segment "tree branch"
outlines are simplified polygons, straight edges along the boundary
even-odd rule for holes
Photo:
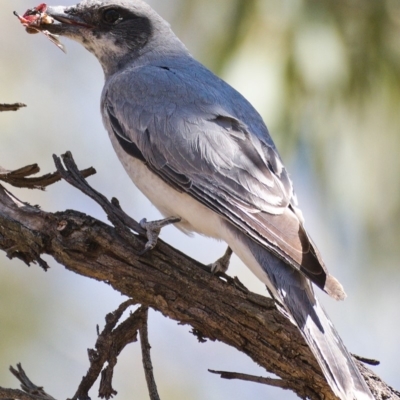
[[[233,347],[246,354],[255,362],[284,381],[292,383],[290,389],[303,398],[331,400],[335,398],[326,382],[318,365],[297,329],[279,310],[273,300],[244,290],[240,285],[233,284],[211,274],[209,268],[188,257],[160,240],[154,250],[143,256],[139,256],[146,241],[145,237],[132,233],[132,228],[140,232],[138,223],[126,215],[115,201],[111,202],[90,187],[82,177],[77,175],[72,158],[68,153],[64,158],[66,168],[62,178],[69,176],[69,181],[90,196],[102,206],[115,228],[77,211],[49,213],[21,202],[0,185],[0,248],[11,258],[17,257],[28,263],[41,263],[41,254],[48,254],[70,271],[108,283],[116,290],[130,298],[132,303],[150,307],[175,320],[191,326],[195,335],[203,340],[218,340]],[[384,383],[372,372],[356,361],[371,390],[377,399],[397,399],[398,393]]]
[[[0,397],[1,399],[10,400],[14,399],[23,400],[41,400],[43,399],[39,396],[34,396],[17,389],[11,389],[1,388],[0,386]]]
[[[21,108],[26,107],[26,105],[22,103],[16,103],[12,104],[0,104],[0,112],[7,111],[16,111],[20,109]]]
[[[145,314],[142,326],[139,330],[141,343],[142,355],[142,360],[146,378],[147,385],[149,390],[150,400],[160,400],[158,392],[156,383],[153,372],[153,368],[150,353],[151,348],[148,337],[148,309],[146,306],[145,310]]]
[[[38,386],[33,383],[27,376],[21,365],[22,364],[17,364],[17,370],[10,366],[10,370],[15,377],[20,381],[21,387],[23,391],[19,390],[7,389],[0,388],[0,398],[16,399],[25,400],[56,400],[44,391],[43,387]]]
[[[112,388],[112,381],[114,368],[117,363],[117,357],[125,346],[130,343],[137,341],[137,331],[144,321],[145,312],[141,307],[117,327],[116,326],[124,312],[129,307],[136,304],[131,299],[121,304],[117,310],[106,315],[106,325],[101,333],[98,332],[98,338],[95,345],[95,349],[88,349],[88,354],[90,363],[90,367],[87,373],[83,378],[76,393],[71,400],[85,400],[89,398],[89,391],[101,373],[101,379],[99,391],[99,397],[109,399],[118,393]],[[109,364],[103,369],[106,363]]]
[[[58,171],[50,174],[46,174],[42,176],[38,177],[29,178],[27,177],[38,173],[40,169],[37,164],[33,164],[13,171],[6,170],[0,166],[0,180],[11,185],[15,187],[21,188],[38,189],[43,190],[47,187],[61,180],[62,178],[61,174]],[[96,170],[93,168],[89,168],[79,172],[85,178],[95,174]]]
[[[263,384],[270,386],[281,388],[287,390],[293,390],[294,385],[292,381],[288,380],[278,379],[256,376],[240,373],[224,371],[217,371],[208,369],[210,370],[207,370],[211,373],[220,375],[221,378],[230,380],[235,379],[252,382]],[[296,392],[301,397],[306,397],[306,393]],[[295,386],[298,387],[300,382],[295,382]]]
[[[66,167],[65,169],[59,157],[53,155],[53,159],[55,163],[58,172],[64,180],[91,198],[101,206],[107,215],[109,220],[124,237],[128,242],[130,236],[125,234],[131,229],[138,233],[144,234],[145,230],[140,225],[140,224],[124,213],[119,204],[118,200],[113,198],[111,202],[103,195],[97,191],[91,188],[78,169],[74,161],[70,152],[66,152],[62,157]]]

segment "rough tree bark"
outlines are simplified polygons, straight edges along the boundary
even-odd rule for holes
[[[209,268],[188,257],[160,240],[155,249],[143,256],[139,255],[146,241],[140,226],[123,212],[115,199],[111,202],[89,186],[75,165],[71,156],[68,152],[63,158],[66,170],[59,159],[55,157],[58,172],[54,175],[47,175],[43,178],[26,178],[38,170],[37,166],[29,166],[13,172],[0,170],[0,180],[19,187],[43,187],[62,177],[98,202],[104,209],[113,225],[108,225],[80,212],[70,210],[54,213],[50,213],[22,202],[10,193],[4,186],[0,185],[0,249],[6,252],[8,258],[19,258],[28,264],[36,263],[46,269],[47,265],[41,258],[42,254],[50,255],[69,271],[105,282],[130,299],[130,304],[139,304],[146,308],[150,307],[168,317],[192,327],[200,342],[207,340],[217,340],[229,345],[246,354],[255,362],[282,379],[254,377],[243,374],[213,371],[228,379],[244,379],[292,390],[301,398],[330,400],[335,398],[325,380],[319,367],[296,327],[287,319],[273,300],[250,292],[236,279],[211,274]],[[125,344],[136,340],[137,330],[145,339],[147,330],[143,317],[148,311],[139,309],[138,314],[125,324],[127,329],[106,325],[89,359],[92,365],[100,356],[105,344],[119,337],[121,341],[117,354],[112,355],[114,362]],[[399,399],[399,393],[391,388],[360,362],[356,361],[376,399]],[[30,382],[21,377],[21,371],[13,370],[23,384],[26,393],[0,388],[0,398],[50,398],[38,395],[36,386],[29,392]],[[115,394],[111,386],[112,373],[103,370],[103,377],[108,383],[109,390],[103,390],[103,395],[108,398]],[[151,374],[152,367],[145,355],[150,346],[146,344],[142,347],[144,362]],[[84,398],[85,390],[75,395],[74,399]],[[117,310],[111,319],[115,320],[122,313]],[[91,175],[94,170],[85,170],[82,175]],[[146,375],[147,381],[151,383],[152,377]],[[148,392],[156,391],[155,385]]]

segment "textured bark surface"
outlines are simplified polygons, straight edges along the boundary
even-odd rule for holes
[[[6,252],[9,258],[19,258],[28,263],[36,262],[46,269],[46,263],[40,259],[41,254],[48,254],[70,271],[86,277],[106,282],[116,290],[132,299],[135,303],[150,307],[183,324],[190,325],[199,340],[217,340],[229,345],[246,354],[255,362],[283,379],[276,385],[293,390],[301,398],[330,400],[335,398],[325,380],[319,367],[296,327],[280,312],[273,300],[249,292],[237,282],[211,275],[208,268],[161,241],[154,250],[142,256],[138,256],[147,240],[143,237],[103,223],[91,217],[75,211],[50,213],[20,202],[0,184],[0,249]],[[383,382],[372,372],[357,361],[376,399],[398,399],[398,393]],[[261,383],[274,384],[267,381]]]

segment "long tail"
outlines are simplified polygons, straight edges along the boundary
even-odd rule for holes
[[[317,360],[332,391],[342,400],[375,400],[353,360],[343,343],[334,327],[316,298],[310,283],[303,275],[256,243],[250,238],[235,230],[228,243],[234,251],[245,263],[268,287],[274,296],[283,304],[298,326],[302,334]]]

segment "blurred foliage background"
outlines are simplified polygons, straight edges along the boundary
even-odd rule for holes
[[[351,352],[381,360],[382,364],[375,370],[391,385],[400,388],[398,331],[400,327],[399,309],[400,211],[400,112],[400,0],[326,0],[151,0],[151,5],[167,20],[194,56],[244,94],[263,116],[292,176],[309,231],[320,248],[330,270],[345,286],[349,298],[343,303],[334,303],[321,293],[320,297]],[[68,56],[64,55],[41,35],[27,36],[11,12],[15,9],[21,13],[35,5],[27,0],[5,0],[0,7],[1,28],[0,51],[0,102],[24,102],[29,106],[17,113],[0,113],[0,165],[11,170],[37,161],[45,173],[53,170],[51,155],[71,150],[81,167],[94,166],[99,173],[89,181],[105,195],[118,197],[126,210],[136,218],[158,218],[159,214],[129,181],[112,150],[100,118],[99,101],[103,77],[97,61],[77,44],[67,42]],[[16,382],[8,372],[8,365],[22,362],[32,380],[56,397],[71,396],[87,367],[86,349],[95,343],[95,324],[102,324],[104,316],[123,300],[107,286],[72,275],[50,261],[53,267],[46,275],[36,266],[29,268],[0,254],[0,386],[15,386]],[[198,344],[187,329],[152,312],[149,327],[157,381],[163,399],[228,399],[296,398],[290,393],[245,382],[224,381],[208,373],[207,368],[231,370],[262,375],[266,374],[245,357],[218,343]],[[66,184],[60,182],[45,193],[13,189],[20,198],[42,206],[44,210],[78,209],[105,221],[103,213],[96,205]],[[121,399],[148,398],[140,362],[140,348],[136,343],[125,352],[117,369],[115,386]],[[223,253],[224,245],[201,237],[187,238],[172,227],[162,232],[165,240],[206,264]],[[266,294],[261,285],[236,258],[229,273],[238,276],[250,289]]]

